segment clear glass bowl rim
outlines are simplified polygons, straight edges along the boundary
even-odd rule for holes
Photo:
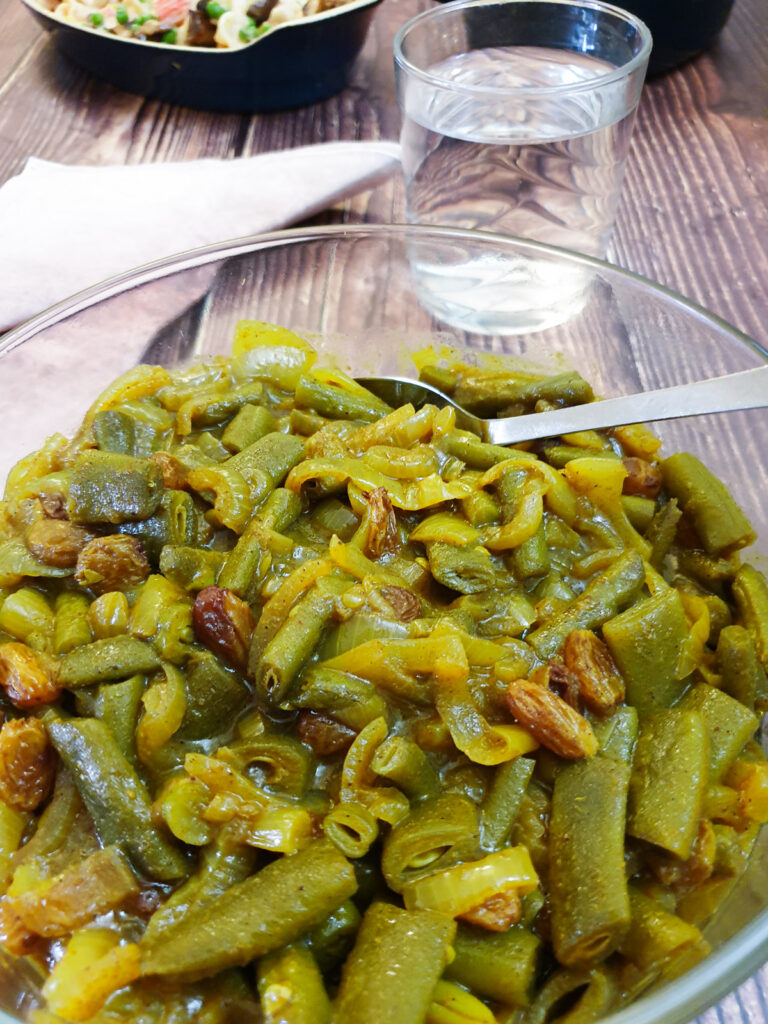
[[[122,273],[82,291],[54,305],[0,337],[0,379],[2,378],[1,358],[46,329],[117,294],[184,270],[266,249],[315,242],[378,238],[406,242],[408,238],[465,241],[474,241],[525,255],[553,259],[596,270],[605,280],[678,309],[752,350],[768,362],[768,349],[721,318],[666,287],[617,266],[567,250],[519,238],[478,231],[404,224],[360,224],[295,228],[232,239],[183,252]],[[676,979],[619,1011],[600,1019],[600,1024],[687,1024],[747,979],[768,960],[768,907],[695,967]],[[0,1010],[0,1024],[19,1024],[19,1020]]]

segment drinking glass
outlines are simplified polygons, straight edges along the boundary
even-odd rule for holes
[[[401,27],[394,40],[395,74],[402,119],[401,144],[409,222],[494,231],[604,258],[615,218],[634,121],[651,50],[651,34],[642,21],[622,9],[594,0],[457,0],[417,15]],[[562,322],[584,305],[590,284],[589,270],[577,267],[567,276],[523,260],[512,271],[489,260],[471,260],[458,250],[451,263],[438,262],[428,247],[418,246],[412,253],[412,268],[425,304],[438,317],[455,326],[505,333],[528,331]]]

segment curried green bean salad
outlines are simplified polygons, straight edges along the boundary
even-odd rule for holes
[[[745,870],[760,824],[768,820],[768,766],[755,736],[768,700],[768,581],[738,553],[755,540],[752,528],[723,484],[691,453],[663,454],[653,433],[638,425],[501,448],[457,427],[453,408],[391,408],[351,378],[319,363],[309,343],[285,328],[249,321],[238,325],[232,355],[176,371],[139,365],[100,394],[71,440],[57,434],[12,469],[0,511],[0,943],[38,976],[43,997],[28,1011],[30,1021],[244,1024],[587,1024],[694,965],[709,951],[701,930]],[[481,416],[527,413],[593,400],[591,386],[576,373],[536,376],[435,361],[422,364],[420,375]]]

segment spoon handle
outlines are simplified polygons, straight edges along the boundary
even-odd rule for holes
[[[768,406],[768,365],[688,384],[539,413],[487,421],[486,440],[499,444],[506,444],[586,430],[674,418]]]

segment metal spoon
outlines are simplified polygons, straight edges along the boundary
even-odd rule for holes
[[[508,444],[590,429],[605,428],[627,424],[768,406],[768,365],[692,383],[538,413],[488,420],[474,415],[455,403],[450,397],[431,385],[403,377],[356,377],[359,382],[388,404],[398,406],[409,402],[418,408],[428,402],[440,405],[452,405],[457,411],[457,425],[477,432],[485,441],[496,444]]]

